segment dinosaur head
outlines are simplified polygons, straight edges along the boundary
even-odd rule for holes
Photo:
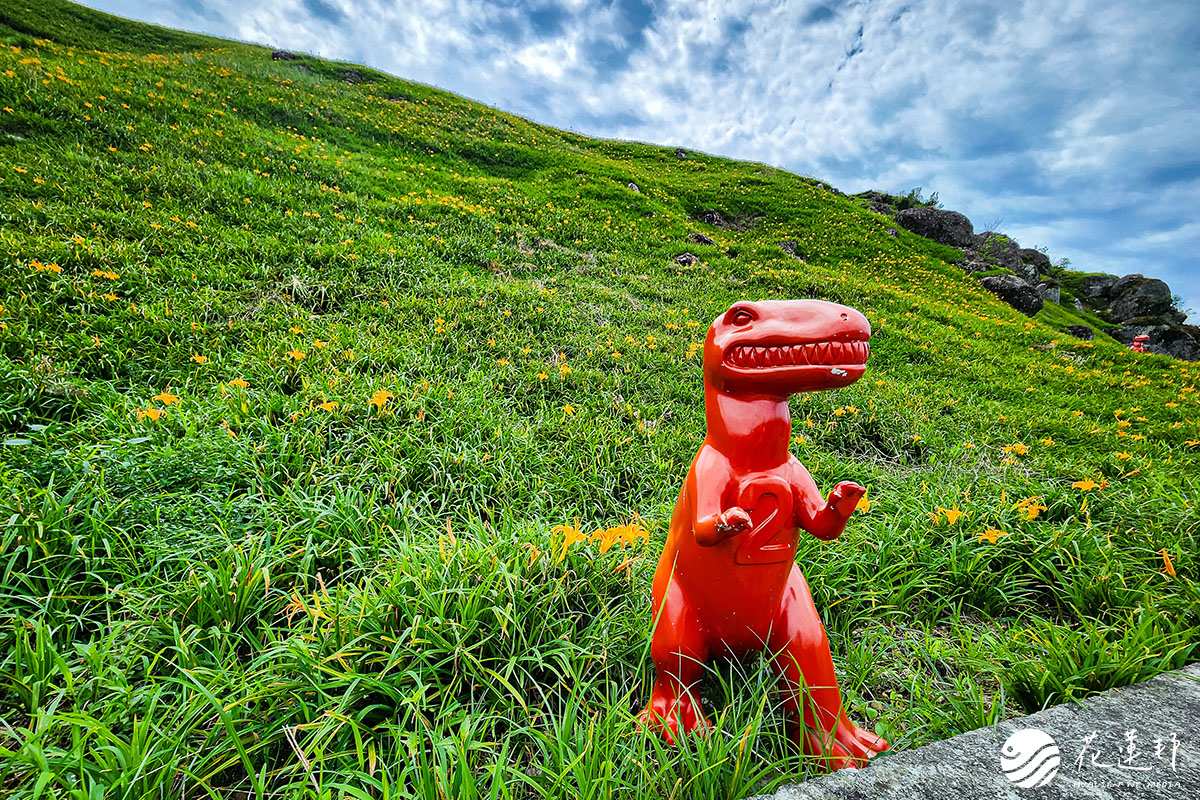
[[[866,317],[853,308],[825,301],[809,299],[749,302],[739,302],[715,320],[709,330],[704,349],[704,375],[706,384],[716,390],[730,395],[751,394],[786,396],[795,393],[839,388],[850,384],[862,377],[869,351],[870,326]]]

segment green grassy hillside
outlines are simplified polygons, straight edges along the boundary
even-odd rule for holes
[[[0,787],[14,798],[164,797],[740,797],[805,777],[807,767],[788,746],[765,662],[715,665],[704,692],[719,731],[671,751],[633,728],[649,687],[649,581],[679,484],[704,433],[698,350],[709,322],[738,298],[821,297],[863,309],[875,329],[867,377],[842,391],[793,398],[794,450],[824,489],[846,478],[869,485],[868,500],[836,543],[802,540],[799,557],[828,628],[850,714],[904,749],[1176,667],[1196,657],[1200,399],[1195,365],[1074,340],[1003,305],[952,264],[960,254],[900,230],[815,181],[757,164],[569,134],[370,70],[311,59],[273,62],[269,50],[151,28],[47,0],[0,0]],[[724,227],[696,221],[708,208],[722,211]]]

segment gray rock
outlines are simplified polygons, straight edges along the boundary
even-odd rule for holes
[[[1037,284],[1036,289],[1044,301],[1059,304],[1061,301],[1061,291],[1057,281],[1043,280]]]
[[[696,255],[689,252],[685,252],[678,255],[673,259],[675,264],[682,266],[692,266],[699,263],[700,259]]]
[[[887,216],[894,214],[894,208],[886,203],[872,203],[868,208],[869,212]]]
[[[679,148],[674,151],[674,156],[678,159],[686,159],[689,154],[685,149]]]
[[[1081,340],[1090,341],[1094,340],[1095,334],[1091,327],[1084,325],[1070,325],[1064,330],[1070,335]]]
[[[887,235],[894,237],[898,237],[898,231],[894,228],[889,227],[886,231]]]
[[[974,250],[978,258],[996,268],[1008,269],[1028,283],[1037,284],[1039,276],[1037,270],[1033,265],[1024,263],[1020,255],[1020,249],[1017,243],[1009,237],[993,232],[986,232],[976,237]]]
[[[689,232],[686,237],[688,241],[697,244],[701,244],[715,246],[716,242],[712,239],[701,233],[697,232]]]
[[[272,59],[275,60],[292,61],[300,59],[298,55],[289,51],[281,49],[277,49],[272,52]]]
[[[1052,264],[1048,255],[1038,250],[1030,248],[1023,248],[1019,250],[1020,257],[1024,263],[1031,265],[1037,270],[1038,274],[1047,276],[1052,274]]]
[[[1136,336],[1143,335],[1150,336],[1145,348],[1149,352],[1167,355],[1186,361],[1200,361],[1200,327],[1196,326],[1172,324],[1160,319],[1151,317],[1134,319],[1109,332],[1118,341],[1127,345],[1131,344]]]
[[[1129,687],[1111,690],[1079,702],[1059,705],[1026,717],[1010,719],[923,747],[877,757],[863,770],[842,770],[750,800],[957,800],[961,798],[988,798],[996,800],[1178,800],[1200,796],[1200,742],[1196,721],[1200,713],[1200,665],[1195,664]],[[1002,769],[1002,756],[1020,764],[1020,757],[1003,748],[1016,733],[1033,729],[1052,740],[1058,754],[1058,770],[1042,785],[1024,789]],[[1017,766],[1011,774],[1018,779],[1024,775]],[[1130,759],[1130,735],[1135,747]]]
[[[896,214],[895,220],[901,227],[939,243],[955,247],[965,248],[975,245],[975,237],[972,224],[968,218],[956,212],[929,207],[921,207],[902,210]]]
[[[965,259],[957,265],[967,273],[973,273],[987,271],[993,269],[993,265],[981,260],[975,255],[973,251],[965,251]]]
[[[1157,279],[1143,279],[1139,281],[1126,281],[1135,276],[1127,276],[1116,283],[1111,290],[1112,300],[1109,307],[1109,314],[1112,321],[1119,322],[1139,317],[1164,315],[1171,310],[1172,302],[1170,289],[1166,283]]]
[[[1028,316],[1032,316],[1042,309],[1044,302],[1034,287],[1020,278],[1012,275],[992,275],[980,279],[980,284],[986,289],[1014,308]]]
[[[639,188],[636,183],[632,182],[627,184],[627,188],[635,193],[641,193]]]
[[[699,214],[697,219],[702,222],[719,228],[728,229],[732,227],[731,220],[723,213],[717,209],[706,209]]]
[[[345,83],[351,84],[366,83],[371,81],[371,77],[361,70],[348,68],[336,69],[335,72]]]
[[[1079,311],[1083,311],[1084,307],[1081,301],[1077,297],[1073,303],[1074,307]]]
[[[1144,275],[1137,273],[1122,276],[1116,280],[1109,289],[1107,293],[1110,298],[1115,298],[1147,279]]]
[[[1108,297],[1110,289],[1117,280],[1117,276],[1106,274],[1084,275],[1079,294],[1086,299],[1102,299]]]
[[[799,244],[795,241],[790,240],[776,243],[778,247],[790,256],[798,260],[803,261],[803,257],[799,254]]]

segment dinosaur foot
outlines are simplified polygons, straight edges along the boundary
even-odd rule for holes
[[[689,692],[684,692],[682,696],[655,687],[647,706],[638,717],[639,726],[647,730],[659,733],[668,745],[674,745],[680,733],[698,732],[702,734],[713,726],[704,715],[700,702]]]
[[[806,726],[804,733],[804,754],[814,758],[818,769],[830,771],[846,768],[857,768],[865,766],[870,758],[889,749],[889,743],[880,736],[857,727],[843,714],[831,730],[814,729]]]

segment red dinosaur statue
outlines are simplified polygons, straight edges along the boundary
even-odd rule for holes
[[[871,326],[862,314],[849,307],[818,300],[739,302],[714,321],[706,338],[703,367],[707,433],[679,494],[653,584],[654,628],[651,651],[657,675],[641,724],[659,731],[670,744],[681,733],[710,726],[693,691],[708,658],[770,648],[783,683],[791,737],[824,768],[858,767],[890,745],[883,739],[852,724],[843,709],[826,634],[795,556],[799,527],[826,541],[839,537],[865,489],[851,481],[838,484],[825,501],[805,467],[788,450],[792,431],[787,396],[800,392],[840,388],[855,382],[864,372]]]

